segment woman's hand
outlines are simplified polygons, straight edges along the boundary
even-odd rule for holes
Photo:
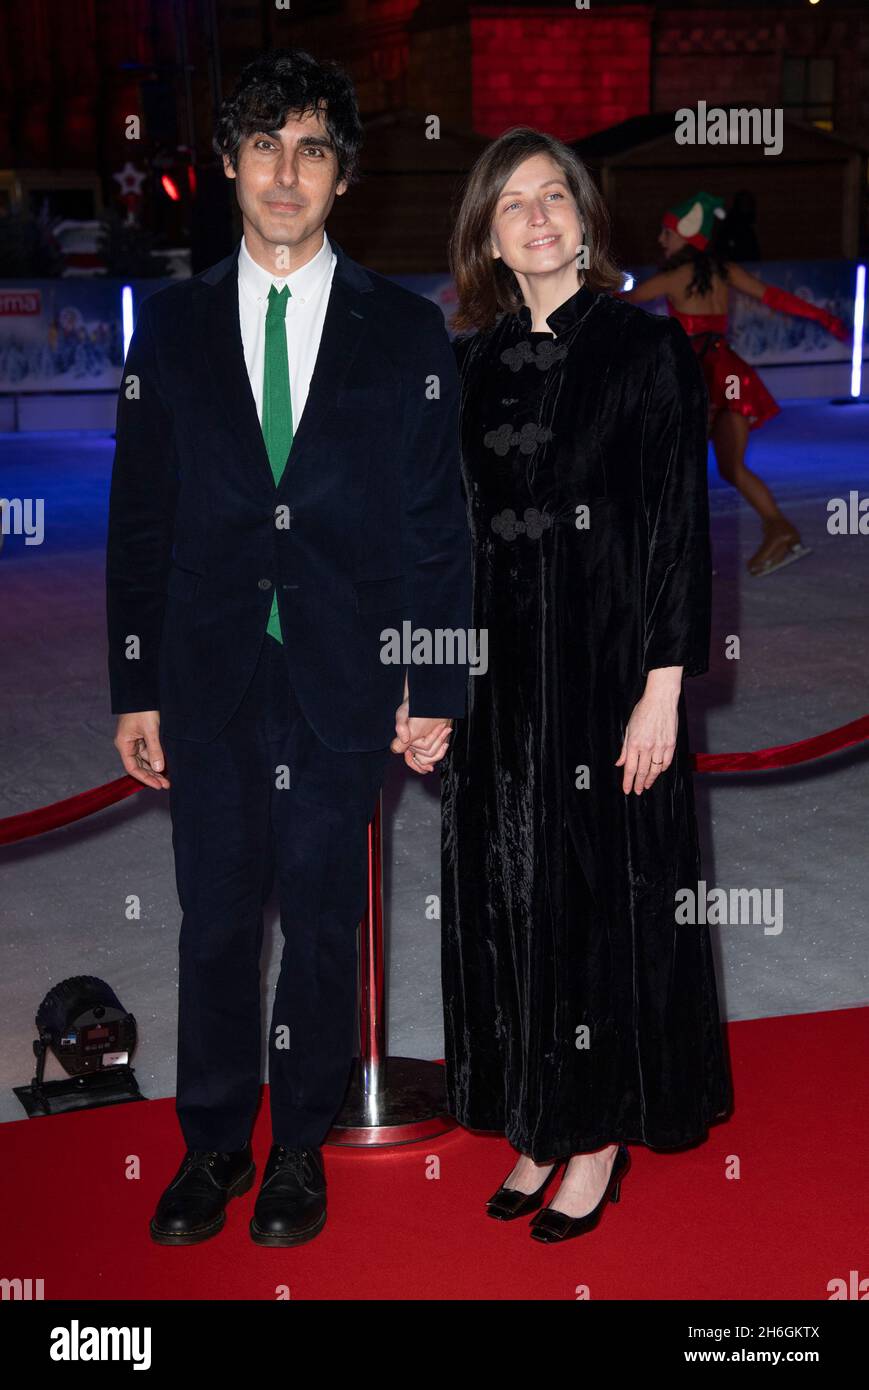
[[[633,789],[638,795],[651,786],[670,765],[675,751],[678,722],[678,704],[683,667],[654,668],[648,673],[645,691],[633,710],[627,725],[621,752],[615,766],[624,766],[623,792],[627,794]]]

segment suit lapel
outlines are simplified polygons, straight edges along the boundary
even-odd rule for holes
[[[202,276],[203,291],[198,298],[197,340],[204,346],[207,370],[212,378],[226,420],[236,437],[244,456],[264,482],[266,478],[274,490],[274,482],[244,358],[239,317],[237,269],[238,251],[237,247],[235,252]]]
[[[232,254],[203,274],[197,312],[198,340],[204,344],[207,362],[227,422],[238,440],[242,453],[263,483],[274,493],[275,485],[244,358],[239,317],[237,268],[238,246]],[[307,398],[278,491],[317,435],[320,423],[348,375],[366,328],[365,294],[373,289],[372,281],[363,268],[347,257],[335,242],[331,242],[337,256],[317,358]]]

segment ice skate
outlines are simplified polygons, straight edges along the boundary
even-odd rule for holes
[[[751,574],[756,577],[767,575],[811,553],[811,548],[803,545],[797,528],[783,517],[770,521],[764,521],[764,537],[761,545],[748,562],[747,566]]]

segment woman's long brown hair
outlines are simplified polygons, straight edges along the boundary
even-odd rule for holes
[[[491,229],[497,200],[510,175],[524,160],[538,154],[548,155],[559,166],[570,189],[585,228],[585,243],[589,249],[589,268],[584,272],[585,282],[593,291],[620,289],[623,278],[609,254],[610,220],[606,205],[585,165],[568,147],[554,137],[529,127],[520,126],[509,129],[490,143],[475,162],[466,183],[450,243],[450,269],[457,289],[458,307],[450,322],[457,331],[490,329],[501,312],[515,312],[524,304],[516,277],[501,259],[491,255]]]

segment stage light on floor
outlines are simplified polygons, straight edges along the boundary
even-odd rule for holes
[[[52,988],[40,1004],[34,1019],[39,1035],[32,1045],[38,1062],[32,1085],[13,1088],[29,1116],[47,1115],[142,1099],[129,1059],[138,1041],[136,1022],[106,982],[94,976],[69,977]],[[45,1062],[51,1052],[67,1074],[67,1079],[44,1081]]]

